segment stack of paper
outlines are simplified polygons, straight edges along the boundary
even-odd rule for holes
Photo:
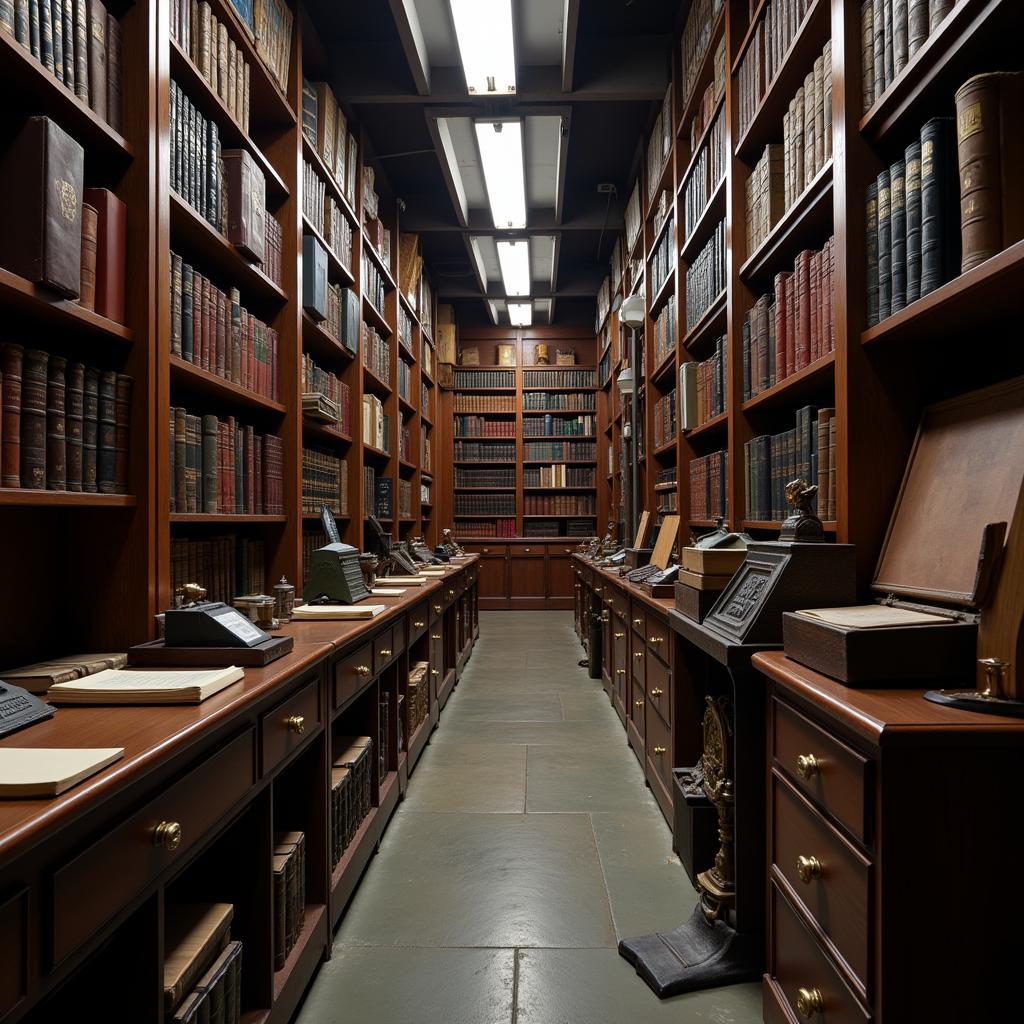
[[[123,756],[124,748],[24,748],[0,747],[0,797],[50,797],[58,795],[99,771]]]
[[[47,695],[51,702],[67,704],[197,704],[242,678],[244,674],[242,667],[232,666],[211,670],[106,670],[81,679],[51,686]]]

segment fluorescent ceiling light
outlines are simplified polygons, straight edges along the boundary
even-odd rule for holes
[[[449,0],[468,91],[475,95],[506,95],[516,93],[516,77],[511,0]]]
[[[487,304],[488,310],[492,320],[493,324],[497,326],[500,322],[500,316],[497,303],[488,299]]]
[[[522,229],[526,227],[526,207],[523,152],[522,123],[517,120],[507,121],[476,121],[475,126],[490,207],[495,229]]]
[[[497,241],[498,255],[506,296],[529,296],[531,281],[529,247],[529,243],[525,238],[513,241]]]
[[[511,326],[530,326],[532,323],[532,304],[528,302],[510,302],[508,305],[508,310]]]

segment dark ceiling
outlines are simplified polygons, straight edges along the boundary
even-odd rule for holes
[[[448,108],[482,114],[543,113],[545,108],[568,110],[569,126],[561,222],[551,210],[530,210],[527,232],[558,235],[554,322],[586,325],[594,320],[594,297],[605,274],[636,167],[637,145],[652,123],[670,76],[670,48],[686,4],[675,0],[513,0],[517,45],[517,96],[495,102],[468,96],[460,66],[452,66],[453,34],[445,0],[414,0],[413,7],[427,41],[425,62],[418,61],[401,0],[311,0],[313,25],[306,25],[307,76],[328,79],[342,103],[369,134],[369,156],[384,179],[379,190],[404,200],[402,229],[417,231],[441,300],[454,302],[461,323],[490,323],[481,288],[472,267],[467,228],[462,228],[431,133],[431,119]],[[525,64],[520,42],[529,35],[523,23],[536,3],[568,5],[571,66]],[[491,230],[489,215],[471,210],[470,224]],[[614,184],[616,195],[598,194],[598,184]]]

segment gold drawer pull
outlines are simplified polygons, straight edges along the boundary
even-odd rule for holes
[[[414,621],[413,626],[417,629],[423,628],[425,625],[425,623],[421,621]]]
[[[363,677],[368,677],[370,674],[370,668],[364,665],[360,665],[355,667],[354,671],[356,675]]]
[[[635,707],[640,708],[643,706],[644,702],[643,700],[635,700]]]
[[[800,855],[797,859],[797,872],[802,883],[806,884],[810,884],[813,880],[821,878],[822,872],[822,866],[818,858],[812,855],[808,857]]]
[[[663,694],[663,690],[659,688],[652,689],[650,694],[654,699],[658,699]]]
[[[643,659],[644,655],[643,652],[634,652],[633,657],[636,659]]]
[[[612,607],[613,605],[613,600],[611,599],[605,599],[604,604],[608,607]]]
[[[619,668],[615,670],[617,675],[624,675],[626,674],[626,670],[621,668]]]
[[[614,639],[619,640],[625,637],[625,632],[615,632],[613,635]]]
[[[391,657],[393,653],[391,649],[381,649],[378,654],[382,657],[387,658]]]
[[[819,758],[812,754],[797,756],[797,772],[804,780],[809,780],[816,774],[820,773],[823,762]]]
[[[524,553],[529,553],[531,552],[531,548],[530,547],[526,547],[522,550],[524,550]]]
[[[633,618],[633,625],[638,628],[638,629],[642,627],[643,623],[643,619],[639,618]]]
[[[454,589],[449,589],[448,592],[448,596],[450,597],[454,597],[455,593]]]
[[[490,549],[486,547],[485,547],[482,549],[483,553],[489,553]]]
[[[436,614],[437,612],[439,615],[442,609],[442,606],[436,603],[433,607]]]
[[[576,590],[580,590],[581,589],[580,584],[575,584],[574,586]]]
[[[284,726],[291,732],[300,735],[304,732],[305,724],[304,716],[300,715],[295,715],[284,718]]]
[[[439,675],[439,670],[435,669],[431,669],[431,674],[435,677]]]
[[[663,637],[650,636],[648,642],[653,645],[659,644],[663,642]]]
[[[810,1018],[816,1013],[824,1012],[824,996],[819,988],[809,989],[802,987],[798,989],[796,1005],[797,1012],[803,1017]]]
[[[182,838],[182,829],[180,823],[172,821],[161,821],[156,827],[153,834],[154,845],[163,848],[168,851],[173,852],[180,846]]]
[[[441,634],[439,634],[433,633],[435,634],[431,634],[431,639],[436,641],[441,639]]]
[[[656,756],[660,756],[666,753],[666,748],[661,746],[654,746],[653,751]]]

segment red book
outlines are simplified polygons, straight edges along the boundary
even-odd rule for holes
[[[216,322],[213,314],[215,289],[210,280],[204,278],[204,306],[203,310],[204,322],[204,353],[205,363],[204,368],[211,372],[216,372]]]
[[[785,348],[786,370],[786,377],[795,372],[796,351],[796,288],[797,282],[794,273],[788,273],[785,291],[786,295],[786,343]]]
[[[818,297],[820,281],[820,253],[814,251],[810,257],[809,271],[810,293],[810,332],[809,361],[813,362],[818,358],[820,347],[820,325],[818,313]]]
[[[796,337],[795,370],[800,370],[807,366],[810,360],[810,268],[810,260],[811,254],[809,250],[803,250],[797,255],[795,263],[797,324]]]
[[[109,190],[100,188],[85,188],[84,193],[85,202],[95,208],[97,213],[95,291],[95,312],[118,323],[125,323],[126,224],[127,218],[127,206]]]
[[[792,274],[780,273],[775,276],[774,284],[775,288],[775,333],[776,341],[775,364],[775,378],[777,383],[783,380],[787,375],[786,367],[787,363],[786,353],[787,335],[787,286]]]
[[[255,491],[255,465],[254,452],[255,434],[253,426],[246,426],[245,431],[245,483],[246,511],[251,514],[258,512]]]
[[[213,296],[213,304],[212,315],[214,319],[216,334],[216,372],[221,378],[228,379],[230,375],[230,365],[227,350],[227,326],[226,295],[222,290],[216,289]]]
[[[827,244],[828,254],[828,278],[826,290],[826,321],[828,325],[829,339],[829,351],[835,351],[835,320],[834,311],[835,307],[834,284],[835,254],[834,236],[829,239]]]
[[[257,435],[254,440],[253,464],[254,468],[254,486],[255,502],[254,511],[258,514],[267,514],[264,502],[263,446],[263,435]]]

